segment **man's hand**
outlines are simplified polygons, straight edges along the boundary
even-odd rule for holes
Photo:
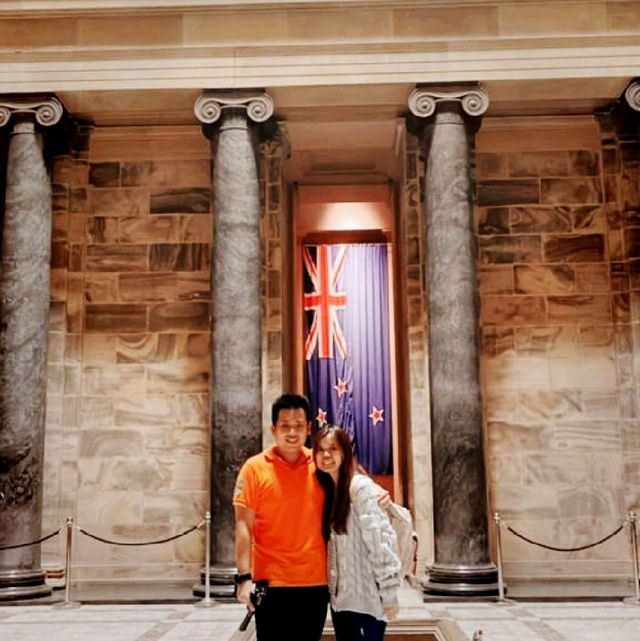
[[[251,566],[251,549],[253,534],[253,529],[255,518],[255,513],[247,508],[235,506],[236,525],[235,538],[236,562],[239,574],[249,573]],[[246,580],[236,586],[236,597],[238,601],[246,604],[249,608],[253,609],[250,599],[250,595],[254,590],[254,583],[250,580]]]
[[[254,590],[254,583],[249,580],[243,582],[237,586],[236,597],[239,602],[246,604],[248,608],[253,609],[253,605],[251,602],[250,597]]]

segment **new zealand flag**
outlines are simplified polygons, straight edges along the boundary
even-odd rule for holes
[[[314,430],[326,423],[342,426],[351,436],[359,462],[372,474],[392,474],[392,427],[389,324],[389,291],[387,246],[383,244],[350,244],[346,245],[308,245],[303,248],[304,269],[305,351],[307,393],[312,407]]]

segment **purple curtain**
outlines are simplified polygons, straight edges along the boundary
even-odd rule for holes
[[[303,248],[304,274],[306,389],[312,408],[314,430],[325,422],[341,426],[351,434],[358,460],[372,474],[392,474],[392,432],[389,333],[389,303],[387,246],[383,244],[350,244],[346,245],[308,245]]]

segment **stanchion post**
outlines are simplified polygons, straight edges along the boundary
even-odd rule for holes
[[[505,592],[502,561],[501,536],[501,518],[499,512],[495,512],[494,516],[496,543],[496,555],[498,575],[498,586],[499,594],[497,602],[498,605],[511,605],[516,603],[514,600],[505,598]]]
[[[205,575],[204,579],[205,583],[204,588],[204,598],[194,605],[198,607],[210,607],[216,604],[210,597],[210,555],[211,533],[211,515],[209,511],[206,511],[204,518],[205,526]]]
[[[67,609],[78,608],[81,604],[78,602],[71,601],[70,597],[71,585],[71,565],[72,555],[73,533],[73,517],[67,517],[66,522],[66,537],[65,560],[65,596],[64,601],[55,604],[51,607],[58,609]]]
[[[628,514],[628,521],[630,529],[631,554],[633,566],[634,596],[623,599],[624,603],[635,605],[640,605],[640,572],[638,564],[638,555],[637,520],[635,511],[630,510]]]

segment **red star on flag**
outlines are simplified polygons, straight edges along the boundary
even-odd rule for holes
[[[333,389],[335,389],[338,395],[338,397],[340,397],[347,392],[347,383],[345,380],[338,378],[337,384],[333,386]]]
[[[320,408],[319,407],[318,412],[316,419],[320,427],[322,427],[327,424],[326,415],[328,413]]]
[[[379,421],[380,422],[384,421],[383,413],[385,409],[379,409],[372,405],[372,412],[368,416],[372,419],[374,428]]]

